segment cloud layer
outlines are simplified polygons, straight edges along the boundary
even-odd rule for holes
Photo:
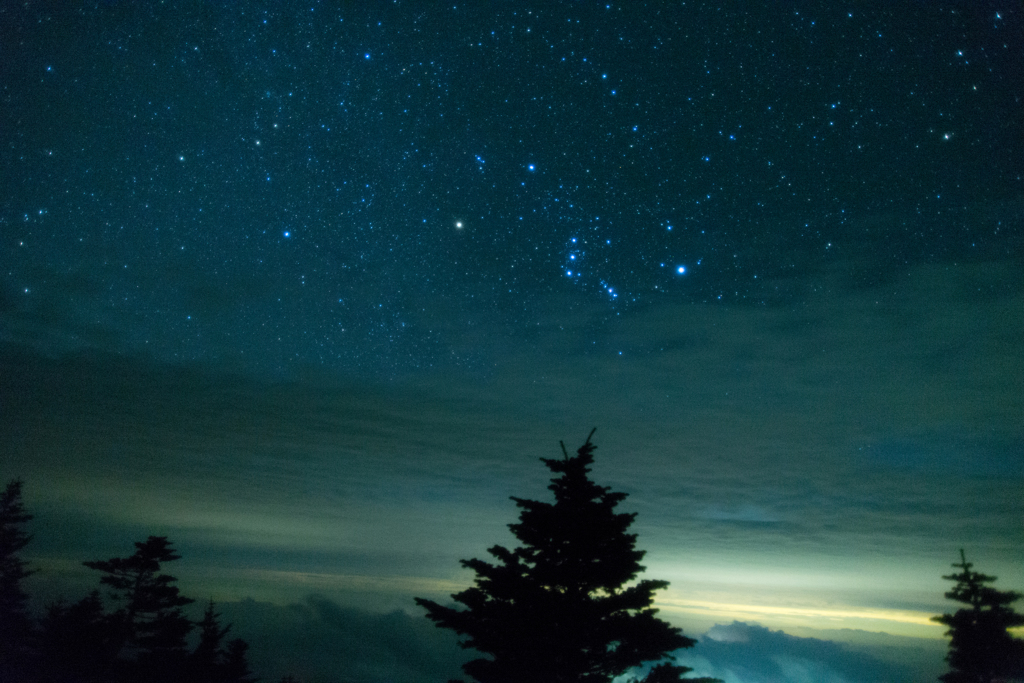
[[[694,669],[694,675],[716,676],[726,683],[870,683],[878,681],[926,682],[934,680],[936,673],[942,671],[941,653],[932,648],[922,648],[930,658],[922,662],[914,648],[903,646],[906,659],[903,665],[885,661],[871,653],[832,641],[813,638],[801,638],[741,622],[718,625],[708,631],[693,650],[679,653],[677,661]]]

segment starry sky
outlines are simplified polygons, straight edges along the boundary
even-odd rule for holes
[[[86,579],[76,562],[119,554],[150,532],[170,535],[182,550],[182,582],[222,598],[285,606],[316,594],[370,615],[394,609],[415,613],[411,595],[441,597],[469,583],[457,562],[505,541],[516,511],[507,496],[543,497],[547,470],[536,460],[576,446],[597,426],[595,479],[628,493],[650,576],[673,582],[659,604],[665,615],[694,634],[737,621],[830,640],[868,632],[937,639],[945,573],[960,547],[1009,588],[1024,589],[1024,355],[1024,14],[1018,2],[783,3],[607,2],[134,3],[2,3],[0,12],[0,475],[24,478],[34,522],[38,590]]]

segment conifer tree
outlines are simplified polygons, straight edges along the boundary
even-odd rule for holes
[[[215,612],[214,602],[211,598],[209,602],[203,618],[197,625],[199,630],[199,641],[195,649],[190,656],[190,678],[197,683],[212,683],[220,680],[220,672],[225,654],[222,645],[223,637],[230,631],[230,626],[221,627],[219,621],[219,614]]]
[[[19,553],[32,539],[24,530],[24,524],[33,518],[26,512],[22,500],[22,481],[14,480],[9,482],[0,496],[0,660],[11,656],[13,650],[24,644],[31,629],[31,622],[26,611],[28,596],[22,586],[22,581],[33,572],[27,568],[27,562],[22,559]]]
[[[1024,642],[1013,638],[1006,629],[1024,625],[1024,616],[1015,612],[1009,605],[1023,596],[1015,591],[1001,591],[987,585],[997,579],[972,570],[973,564],[966,561],[964,550],[960,549],[961,562],[951,565],[961,571],[942,578],[957,582],[953,589],[945,593],[945,598],[969,605],[951,614],[947,613],[931,619],[950,628],[946,633],[952,638],[946,659],[952,670],[939,678],[946,683],[991,683],[995,680],[1024,678]]]
[[[213,600],[211,599],[202,619],[197,625],[200,631],[198,644],[189,657],[189,680],[193,683],[250,683],[255,680],[251,675],[247,658],[248,645],[243,639],[235,639],[227,643],[226,647],[222,645],[223,638],[230,630],[231,626],[221,627],[219,620],[220,615],[216,613]]]
[[[21,582],[34,571],[27,569],[27,562],[21,558],[20,551],[32,540],[23,527],[33,517],[25,511],[22,499],[22,481],[11,480],[0,495],[0,680],[15,680],[21,677],[30,660],[34,627],[27,611],[28,596]]]
[[[563,459],[541,459],[555,476],[548,488],[554,493],[555,503],[512,497],[520,511],[519,522],[508,526],[522,545],[511,550],[496,544],[487,551],[499,561],[495,565],[475,558],[460,563],[476,573],[475,586],[452,596],[463,608],[452,608],[418,597],[416,601],[439,627],[449,628],[466,637],[460,644],[491,656],[466,662],[464,672],[481,683],[605,683],[644,662],[671,659],[671,651],[693,646],[696,642],[654,615],[653,593],[668,586],[666,581],[634,580],[645,569],[639,563],[645,553],[635,549],[636,534],[627,533],[636,513],[617,513],[614,508],[627,496],[593,483],[588,476],[593,459],[592,432],[574,457],[570,457],[562,444]],[[666,663],[652,672],[659,683],[679,680],[690,669]]]
[[[230,641],[227,646],[223,671],[224,675],[223,679],[224,683],[254,683],[258,679],[252,675],[247,658],[248,643],[242,639],[237,638]]]
[[[176,680],[184,667],[186,656],[186,637],[194,626],[180,608],[195,601],[180,594],[174,577],[160,573],[161,564],[180,559],[166,537],[151,536],[144,542],[135,542],[136,552],[132,557],[83,562],[85,566],[103,572],[100,582],[113,588],[112,596],[121,606],[110,618],[114,639],[122,645],[130,663],[131,675],[153,681]]]
[[[37,680],[44,681],[80,680],[85,681],[103,680],[110,671],[120,645],[113,640],[108,617],[104,613],[102,600],[99,591],[94,590],[86,597],[75,603],[67,604],[62,600],[48,606],[42,621],[38,643]]]

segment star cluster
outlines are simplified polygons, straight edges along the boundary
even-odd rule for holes
[[[965,10],[935,5],[869,11],[855,3],[752,7],[571,3],[434,5],[313,3],[271,9],[250,5],[116,3],[7,6],[0,15],[5,31],[0,120],[0,267],[6,340],[52,351],[87,348],[149,354],[166,360],[220,362],[271,374],[308,366],[377,376],[451,365],[480,368],[495,361],[487,340],[497,334],[524,341],[543,319],[582,310],[599,322],[669,300],[745,306],[796,305],[836,263],[862,264],[854,278],[871,283],[913,263],[979,260],[1020,250],[1021,131],[1021,48],[1019,11],[985,3]],[[586,352],[615,352],[588,338]]]

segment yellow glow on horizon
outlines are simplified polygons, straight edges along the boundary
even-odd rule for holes
[[[693,616],[716,621],[755,621],[774,628],[798,626],[816,629],[846,629],[887,633],[926,638],[942,638],[943,626],[930,620],[934,614],[910,610],[842,605],[827,606],[805,605],[784,605],[737,603],[665,597],[656,601],[655,606],[670,614]]]
[[[930,621],[932,614],[905,610],[857,607],[843,607],[827,608],[807,606],[803,607],[794,607],[774,605],[759,605],[678,599],[657,600],[657,605],[667,611],[735,617],[766,616],[799,617],[814,620],[827,619],[831,620],[860,619],[880,620],[929,626],[940,626]]]
[[[845,605],[823,605],[763,604],[693,599],[661,595],[653,605],[667,615],[717,623],[736,621],[754,622],[773,628],[797,627],[833,630],[849,629],[926,638],[942,638],[944,627],[931,621],[932,613],[888,608]],[[251,569],[241,573],[244,577],[261,583],[290,584],[310,591],[381,592],[426,596],[459,592],[468,586],[465,581],[409,576],[379,576]]]

